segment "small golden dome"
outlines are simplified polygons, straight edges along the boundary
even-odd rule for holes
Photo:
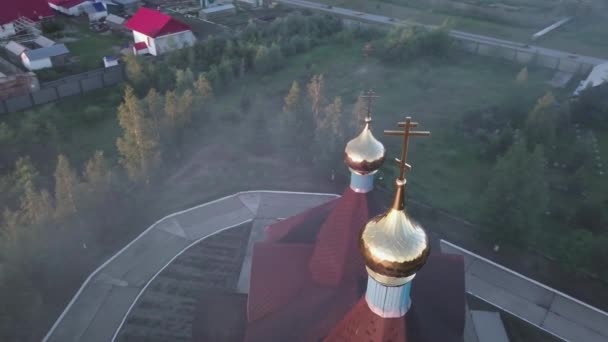
[[[380,168],[384,161],[386,151],[384,147],[373,135],[371,131],[369,122],[371,121],[366,120],[366,124],[363,130],[358,136],[347,143],[345,150],[345,162],[351,171],[364,175],[376,172]]]
[[[397,180],[397,190],[394,203],[391,209],[369,221],[361,233],[360,246],[369,274],[379,282],[392,286],[401,285],[410,280],[425,263],[430,251],[429,239],[422,227],[408,217],[403,209],[405,185],[405,181]]]

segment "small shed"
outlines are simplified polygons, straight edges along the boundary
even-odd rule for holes
[[[57,44],[52,46],[31,50],[24,51],[21,55],[22,64],[29,70],[37,70],[65,64],[69,55],[69,51],[64,44]]]
[[[92,3],[88,4],[85,8],[85,12],[88,14],[89,21],[99,21],[99,20],[108,16],[107,8],[103,2],[94,2],[96,3]]]
[[[119,58],[115,56],[105,56],[104,58],[103,56],[104,67],[107,68],[115,66],[118,66],[119,62]]]

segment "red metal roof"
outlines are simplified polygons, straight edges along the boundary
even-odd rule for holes
[[[53,11],[49,6],[47,0],[0,0],[0,24],[5,24],[13,21],[22,16],[37,21],[42,17],[48,17],[53,16]]]
[[[147,44],[144,42],[139,42],[134,44],[134,48],[139,51],[139,50],[143,50],[148,48]]]
[[[400,318],[382,318],[371,311],[364,297],[362,297],[353,308],[326,338],[324,342],[366,342],[370,341],[377,342],[386,342],[390,341],[397,342],[406,342],[406,320],[405,316]]]
[[[158,11],[143,7],[138,10],[138,12],[124,25],[129,29],[143,34],[150,37],[154,38],[166,35],[190,30],[189,26],[169,16]]]
[[[255,244],[253,252],[248,307],[248,321],[255,321],[274,311],[290,302],[305,286],[310,285],[310,277],[303,271],[312,253],[312,246],[301,244],[288,244],[266,243]]]
[[[369,219],[368,199],[367,195],[355,192],[349,186],[343,194],[337,205],[323,224],[318,235],[313,255],[309,263],[310,271],[314,280],[320,284],[328,286],[336,286],[348,277],[365,275],[364,263],[358,247],[358,242],[361,231]]]
[[[48,3],[68,9],[81,4],[89,0],[48,0]]]
[[[312,208],[300,214],[288,218],[266,227],[265,231],[266,235],[266,241],[271,242],[271,241],[275,242],[283,239],[289,234],[301,229],[306,230],[307,226],[306,224],[312,217],[319,216],[324,217],[335,207],[339,200],[339,198],[325,203],[317,207]]]

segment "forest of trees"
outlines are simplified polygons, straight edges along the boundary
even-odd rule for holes
[[[603,196],[591,196],[601,175],[596,169],[593,146],[588,135],[577,134],[578,123],[600,127],[606,125],[608,87],[587,89],[578,100],[559,104],[553,94],[549,93],[538,99],[532,109],[526,108],[528,102],[525,95],[528,70],[524,68],[516,77],[514,95],[506,99],[504,106],[472,113],[464,118],[463,125],[479,146],[479,158],[496,163],[481,197],[482,206],[479,213],[482,238],[492,244],[507,244],[526,247],[558,260],[565,269],[580,274],[593,274],[604,279],[608,278],[608,251],[605,247],[608,242],[608,200]]]

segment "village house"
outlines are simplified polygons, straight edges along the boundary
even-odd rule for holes
[[[49,44],[54,42],[46,38],[43,40],[38,40],[47,46],[39,46],[31,49],[27,46],[13,41],[10,41],[4,48],[10,53],[8,54],[14,56],[13,60],[17,61],[18,59],[29,71],[43,69],[63,65],[66,63],[69,51],[64,44]]]
[[[196,39],[189,26],[175,19],[170,16],[151,9],[142,7],[124,26],[133,31],[134,43],[134,53],[138,55],[149,54],[156,56],[168,52],[194,45]]]
[[[47,2],[49,0],[15,0],[13,1],[4,1],[0,10],[0,24],[2,27],[0,31],[4,30],[12,32],[15,28],[11,23],[21,17],[24,17],[34,21],[38,21],[44,18],[51,17],[53,16],[53,11],[49,6]]]
[[[48,0],[48,5],[53,9],[61,13],[71,16],[78,16],[84,13],[86,6],[90,5],[91,2],[87,0]]]

